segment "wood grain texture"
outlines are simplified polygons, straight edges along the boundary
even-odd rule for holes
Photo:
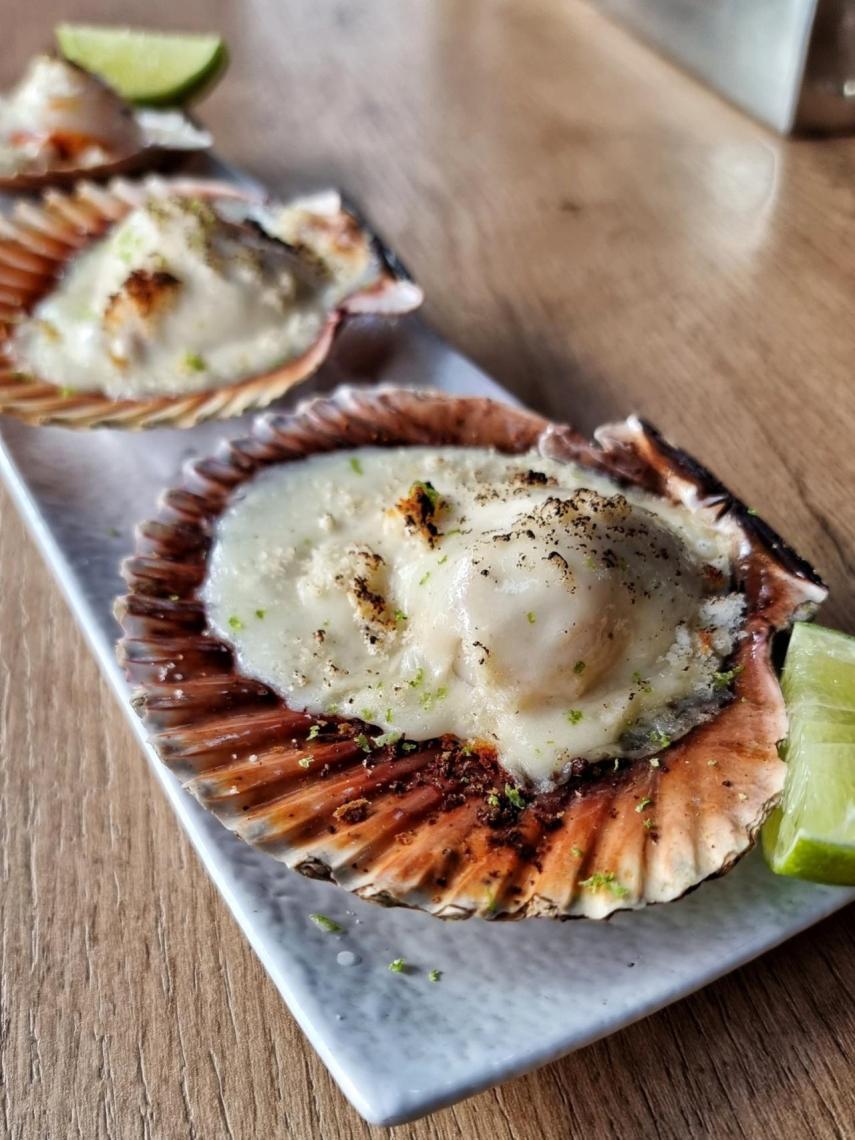
[[[141,23],[224,29],[233,47],[232,73],[203,109],[222,151],[272,184],[339,182],[363,205],[427,288],[429,316],[442,332],[541,411],[574,419],[583,429],[636,407],[723,474],[825,573],[834,594],[825,617],[851,630],[855,537],[852,368],[855,357],[855,141],[780,141],[706,93],[574,0],[508,3],[450,0],[304,0],[126,1],[121,16]],[[0,494],[0,1136],[22,1140],[279,1137],[326,1140],[387,1135],[397,1140],[685,1137],[844,1140],[854,1135],[855,941],[850,910],[689,999],[561,1062],[422,1121],[386,1131],[366,1127],[344,1101],[290,1017],[180,834],[123,719],[7,498]],[[2,86],[60,17],[117,19],[107,0],[3,0]]]

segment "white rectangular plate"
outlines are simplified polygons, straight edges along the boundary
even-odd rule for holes
[[[855,892],[775,878],[755,852],[722,880],[710,882],[679,902],[618,915],[609,922],[444,923],[419,912],[381,909],[328,884],[309,881],[240,842],[204,812],[157,760],[130,705],[128,689],[114,658],[113,598],[123,590],[117,564],[130,551],[132,527],[152,514],[159,491],[172,482],[186,458],[211,452],[221,438],[247,433],[249,418],[184,430],[155,430],[140,434],[103,430],[82,434],[55,428],[32,429],[7,419],[0,427],[0,470],[134,727],[162,786],[215,883],[297,1020],[350,1101],[369,1122],[388,1125],[411,1119],[570,1052],[682,997],[832,913],[855,896]],[[348,325],[330,361],[302,395],[348,380],[372,380],[436,387],[449,392],[512,398],[412,317],[392,329],[363,321]],[[324,934],[307,917],[318,910],[341,924],[344,934]],[[409,973],[391,973],[387,963],[402,956],[410,966]],[[356,956],[349,966],[337,963],[341,950]],[[434,968],[443,972],[436,984],[426,976]]]

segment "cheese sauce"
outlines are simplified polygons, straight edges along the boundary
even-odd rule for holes
[[[316,341],[341,298],[377,279],[381,269],[368,236],[346,215],[342,215],[337,194],[282,206],[249,207],[244,203],[214,203],[176,195],[152,198],[119,222],[106,237],[72,260],[63,278],[16,330],[13,347],[20,367],[71,391],[100,391],[113,398],[177,395],[221,387],[268,371],[303,354]]]
[[[722,698],[722,660],[735,646],[743,611],[742,597],[730,592],[730,552],[720,534],[687,511],[640,492],[622,492],[610,481],[583,469],[531,455],[511,457],[481,449],[407,447],[330,453],[263,471],[243,489],[219,522],[204,592],[211,624],[234,647],[243,671],[270,684],[296,709],[355,717],[418,741],[448,734],[494,746],[503,765],[517,777],[546,789],[574,761],[653,753],[716,709]]]

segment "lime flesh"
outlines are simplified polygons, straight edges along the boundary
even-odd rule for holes
[[[227,61],[227,50],[222,37],[212,34],[171,34],[124,28],[99,27],[64,23],[57,26],[55,33],[60,50],[68,60],[101,77],[123,97],[132,102],[151,105],[177,105],[186,103],[219,75]]]
[[[763,828],[763,849],[770,866],[775,873],[825,883],[855,886],[855,639],[821,627],[799,623],[793,632],[781,680],[790,718],[790,733],[784,752],[788,767],[782,803]]]

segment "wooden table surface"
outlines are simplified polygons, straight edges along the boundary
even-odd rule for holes
[[[274,186],[296,169],[307,184],[339,183],[361,202],[426,287],[428,318],[449,338],[533,406],[586,427],[637,408],[709,463],[820,567],[833,590],[825,618],[852,630],[852,579],[855,574],[855,397],[855,140],[784,142],[729,108],[574,0],[505,3],[453,0],[125,1],[121,15],[147,24],[223,29],[233,48],[233,70],[203,109],[222,152]],[[4,493],[0,498],[0,839],[2,958],[0,1001],[0,1136],[15,1138],[344,1138],[384,1134],[361,1123],[306,1043],[185,841],[39,557]],[[855,1136],[853,923],[850,909],[670,1009],[539,1072],[389,1134],[398,1138],[758,1138],[842,1138]],[[4,0],[0,84],[6,85],[60,16],[116,20],[116,5],[94,0]]]

